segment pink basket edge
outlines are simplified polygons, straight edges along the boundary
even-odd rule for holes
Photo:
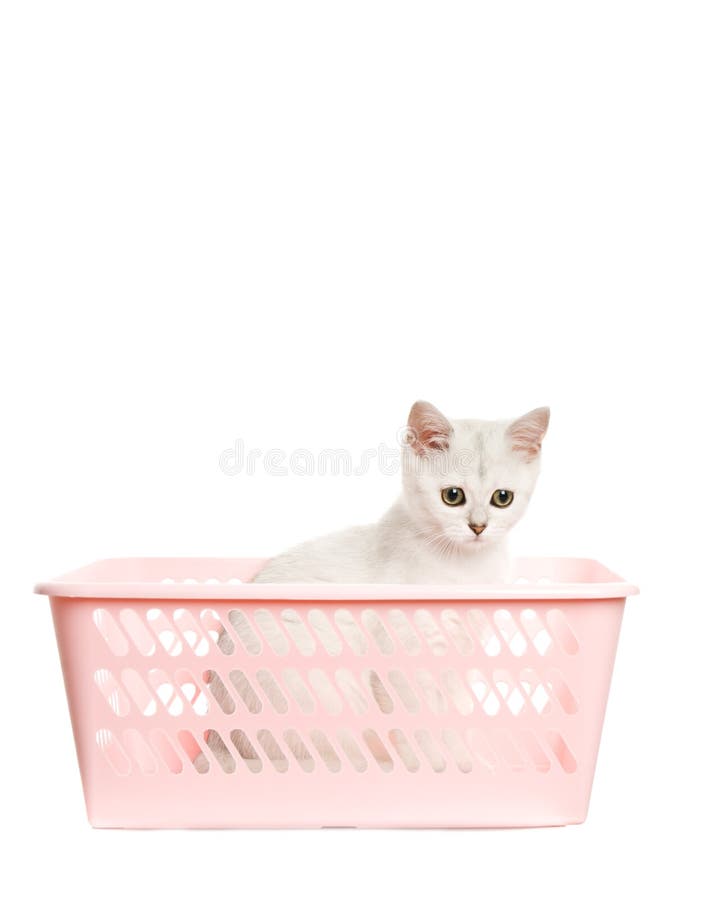
[[[516,569],[561,566],[587,569],[601,577],[588,580],[561,581],[534,583],[404,584],[302,583],[215,583],[175,581],[167,584],[160,580],[102,579],[94,577],[96,572],[130,566],[162,567],[168,572],[170,567],[229,567],[253,573],[264,563],[265,559],[209,557],[118,557],[104,559],[35,585],[33,592],[54,597],[84,599],[171,599],[188,601],[229,600],[329,600],[364,600],[373,601],[396,600],[592,600],[622,599],[640,593],[637,586],[626,581],[596,560],[579,557],[525,557],[514,560]]]

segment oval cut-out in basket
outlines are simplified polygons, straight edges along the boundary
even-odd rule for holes
[[[294,729],[288,729],[284,731],[284,740],[292,755],[296,760],[305,773],[309,773],[313,771],[315,767],[314,759],[303,740],[300,734]]]
[[[107,702],[111,710],[119,717],[123,717],[128,715],[130,711],[130,704],[125,692],[115,678],[112,672],[107,669],[99,669],[94,672],[94,681],[99,690]]]
[[[123,743],[127,752],[136,763],[140,771],[144,775],[154,775],[158,773],[159,768],[157,758],[142,734],[137,729],[131,728],[125,730],[122,736]]]
[[[212,729],[209,729],[204,732],[203,737],[206,743],[225,774],[232,774],[236,768],[235,760],[219,733]]]
[[[159,756],[169,772],[173,774],[180,774],[183,770],[183,764],[178,754],[174,748],[165,732],[159,729],[155,729],[150,733],[149,738],[151,744]]]
[[[320,757],[330,772],[336,773],[340,771],[341,767],[341,761],[339,757],[325,733],[317,728],[311,731],[310,736],[312,743]]]
[[[122,671],[121,676],[122,682],[133,701],[143,716],[148,717],[155,715],[157,710],[157,701],[140,674],[135,669],[127,668]]]
[[[125,656],[129,651],[129,644],[125,636],[109,611],[102,608],[98,608],[93,611],[93,621],[97,629],[114,655],[119,656]]]
[[[214,670],[206,670],[203,674],[203,679],[211,694],[218,704],[221,710],[227,715],[231,715],[235,710],[235,703],[225,684],[218,673]]]
[[[120,776],[126,776],[130,774],[131,768],[130,760],[125,751],[112,731],[105,729],[99,729],[96,733],[96,742],[101,751],[104,758],[115,773]]]
[[[120,622],[141,655],[147,657],[152,656],[156,650],[156,645],[154,636],[146,626],[143,620],[136,610],[131,608],[123,608],[120,613]]]
[[[548,611],[546,618],[548,627],[563,651],[569,655],[576,655],[579,650],[579,646],[578,641],[566,618],[565,614],[559,609],[552,609]]]
[[[424,638],[429,649],[433,655],[438,656],[447,654],[449,647],[449,642],[447,637],[443,631],[442,632],[433,614],[428,609],[418,609],[414,614],[414,622],[418,631]]]
[[[260,632],[271,649],[278,656],[286,656],[289,652],[289,642],[273,614],[267,609],[262,608],[256,610],[254,614],[254,620]]]
[[[259,773],[262,769],[262,761],[246,734],[240,729],[236,729],[231,732],[231,740],[238,753],[245,763],[248,769],[254,773]]]
[[[174,621],[184,640],[196,656],[204,656],[208,654],[210,647],[208,640],[201,631],[195,619],[189,610],[182,608],[174,611]]]
[[[308,614],[308,621],[315,635],[328,654],[332,656],[337,656],[342,652],[343,646],[341,640],[330,621],[328,615],[323,611],[319,609],[311,609]]]
[[[241,609],[231,609],[228,614],[229,621],[245,650],[252,655],[259,655],[262,651],[261,643],[257,635],[253,629],[246,614]]]
[[[159,643],[169,656],[177,656],[181,654],[183,650],[183,643],[175,625],[169,621],[162,610],[158,608],[153,608],[148,610],[147,615],[147,622],[154,633]]]
[[[410,743],[404,734],[400,729],[392,729],[389,733],[389,739],[393,748],[408,771],[413,773],[418,771],[420,767],[420,762]]]

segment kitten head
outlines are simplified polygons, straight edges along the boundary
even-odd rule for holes
[[[404,495],[407,507],[420,535],[441,552],[454,550],[471,553],[503,538],[523,515],[533,491],[539,471],[541,444],[548,426],[549,408],[538,408],[517,419],[504,421],[449,420],[430,403],[418,400],[410,410],[404,456]]]

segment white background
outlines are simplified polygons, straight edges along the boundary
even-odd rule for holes
[[[702,346],[704,169],[702,4],[694,2],[491,3],[295,2],[279,3],[23,2],[5,2],[0,15],[2,297],[2,467],[3,651],[2,872],[17,897],[62,888],[77,898],[241,896],[595,898],[654,891],[700,897],[703,787],[702,680],[703,384]],[[31,594],[33,582],[97,558],[116,555],[267,555],[309,535],[376,518],[397,495],[397,479],[374,468],[365,476],[224,475],[218,458],[240,438],[248,448],[348,448],[353,457],[394,437],[416,397],[429,399],[452,416],[505,417],[548,403],[553,413],[538,490],[514,546],[525,553],[594,555],[643,588],[627,608],[588,821],[577,828],[500,832],[93,832],[86,822],[47,601]]]

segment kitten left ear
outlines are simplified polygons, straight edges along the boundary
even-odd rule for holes
[[[527,460],[535,459],[540,451],[542,442],[548,427],[551,410],[547,407],[540,407],[513,421],[507,428],[507,435],[511,441],[513,450],[523,454]]]
[[[418,456],[424,456],[431,452],[448,450],[450,440],[453,430],[451,423],[436,407],[425,401],[416,401],[411,408],[408,419],[409,432],[407,436],[407,442]]]

